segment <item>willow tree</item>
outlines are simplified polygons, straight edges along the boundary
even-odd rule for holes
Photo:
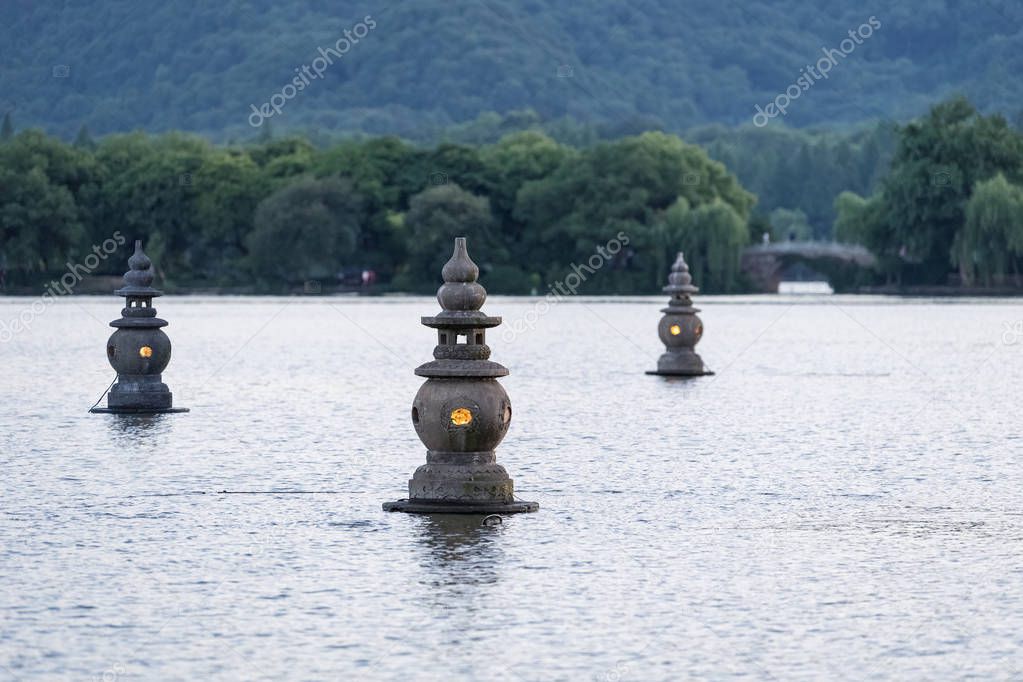
[[[1011,129],[1001,116],[983,116],[964,98],[954,98],[932,108],[927,116],[899,129],[900,138],[889,176],[884,180],[882,194],[885,215],[899,245],[912,265],[914,278],[921,282],[940,283],[946,280],[956,234],[964,223],[966,205],[977,183],[991,178],[1000,171],[1016,182],[1023,176],[1023,136]]]
[[[714,292],[732,291],[737,288],[741,249],[747,243],[748,235],[746,221],[733,206],[719,198],[691,209],[684,198],[680,198],[664,213],[664,237],[674,249],[685,251],[695,283],[702,288]]]
[[[1010,183],[1001,173],[989,180],[978,183],[966,207],[964,225],[957,235],[952,252],[954,262],[958,265],[964,283],[983,282],[989,285],[1011,272],[1018,277],[1019,273],[1019,256],[1023,254],[1023,188]]]

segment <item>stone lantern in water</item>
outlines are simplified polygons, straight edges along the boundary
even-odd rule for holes
[[[714,373],[705,367],[699,355],[693,349],[703,335],[703,323],[696,313],[700,311],[692,305],[691,295],[699,291],[694,285],[682,252],[679,252],[669,275],[669,284],[662,290],[671,295],[668,306],[660,311],[665,313],[658,326],[658,333],[667,350],[658,360],[657,370],[646,372],[652,375],[679,376],[695,376],[710,375]]]
[[[141,414],[187,412],[187,408],[174,408],[170,390],[162,381],[161,373],[166,367],[171,357],[171,342],[161,328],[169,323],[157,317],[151,300],[163,293],[151,287],[154,278],[151,261],[142,250],[142,241],[135,241],[135,253],[129,259],[129,270],[124,276],[124,286],[113,293],[126,297],[126,303],[120,318],[109,324],[116,329],[107,342],[107,358],[119,376],[107,394],[107,408],[93,408],[91,412],[108,413]]]
[[[497,379],[510,373],[505,367],[489,360],[490,350],[486,343],[486,329],[498,326],[502,318],[488,316],[480,310],[486,298],[486,290],[477,281],[479,269],[468,256],[465,237],[455,238],[454,253],[442,270],[444,283],[436,294],[443,311],[434,317],[422,317],[422,324],[438,330],[438,343],[433,353],[435,359],[417,368],[414,374],[427,378],[414,399],[411,415],[416,432],[427,448],[427,462],[416,470],[409,482],[409,498],[383,504],[384,510],[418,513],[508,513],[537,511],[538,503],[515,501],[512,481],[504,467],[497,463],[495,449],[507,432],[512,414],[509,397]]]

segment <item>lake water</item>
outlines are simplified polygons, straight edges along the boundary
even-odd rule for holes
[[[686,382],[646,376],[662,350],[655,331],[665,297],[569,300],[536,317],[535,300],[491,297],[484,310],[506,320],[487,340],[512,375],[503,381],[516,411],[499,452],[522,499],[540,501],[540,512],[507,517],[500,527],[481,527],[480,517],[428,517],[384,513],[380,503],[405,496],[408,476],[426,457],[409,419],[417,365],[430,359],[436,335],[418,320],[439,310],[432,298],[162,298],[155,301],[175,348],[165,379],[189,414],[128,418],[86,413],[113,377],[104,345],[122,302],[113,297],[63,299],[31,319],[31,327],[0,346],[0,478],[0,680],[271,679],[561,680],[776,679],[1019,679],[1023,672],[1023,470],[1019,402],[1023,385],[1023,304],[1006,300],[910,300],[833,296],[700,297],[706,334],[698,349],[717,375]],[[0,320],[11,321],[31,302],[0,298]]]

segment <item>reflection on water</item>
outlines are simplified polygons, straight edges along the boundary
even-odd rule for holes
[[[482,523],[486,515],[468,514],[421,514],[415,521],[419,527],[420,542],[427,551],[422,554],[420,564],[431,573],[431,580],[437,585],[477,585],[497,582],[501,560],[503,555],[500,542],[503,526],[486,526]]]
[[[135,438],[148,436],[167,431],[170,425],[167,420],[178,418],[174,415],[156,414],[151,415],[137,414],[104,414],[103,418],[114,436],[121,438],[127,438],[127,442],[132,442]]]

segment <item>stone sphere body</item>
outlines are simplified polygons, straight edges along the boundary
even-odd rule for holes
[[[168,364],[171,356],[171,343],[167,335],[160,328],[135,328],[128,327],[117,329],[108,340],[107,349],[108,361],[119,375],[160,375]]]
[[[511,416],[510,400],[503,387],[496,379],[465,378],[429,378],[420,388],[413,402],[412,420],[418,436],[431,452],[477,452],[494,450],[504,437],[509,427]]]
[[[446,283],[438,289],[437,298],[443,309],[448,310],[473,311],[481,308],[486,299],[486,292],[483,286],[475,282],[459,282],[455,283]]]
[[[669,313],[664,315],[659,324],[658,331],[660,338],[668,349],[679,348],[692,348],[699,342],[703,332],[703,323],[696,314],[675,314]]]

